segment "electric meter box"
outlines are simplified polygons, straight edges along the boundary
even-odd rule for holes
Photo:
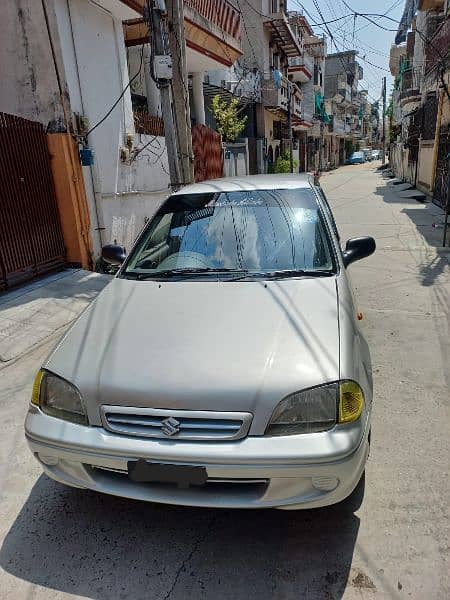
[[[168,55],[156,55],[154,58],[154,67],[155,75],[157,79],[172,79],[172,58]]]

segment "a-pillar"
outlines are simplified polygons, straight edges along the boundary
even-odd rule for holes
[[[192,88],[193,108],[194,116],[196,124],[200,124],[205,125],[206,120],[205,113],[205,109],[203,89],[204,76],[204,72],[196,72],[192,74]]]

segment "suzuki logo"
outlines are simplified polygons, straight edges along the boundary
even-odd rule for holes
[[[165,419],[161,422],[162,426],[162,431],[165,435],[170,436],[172,436],[180,432],[180,422],[178,421],[173,417],[170,417]]]

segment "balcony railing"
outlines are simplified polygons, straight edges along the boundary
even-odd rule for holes
[[[433,69],[448,56],[450,45],[450,18],[447,18],[439,28],[426,46],[426,71],[429,71]]]
[[[281,88],[277,88],[273,79],[267,77],[262,80],[262,84],[261,88],[263,105],[267,108],[287,110],[288,104],[288,97],[287,80],[284,76],[282,79]]]
[[[340,119],[335,116],[333,122],[333,132],[338,135],[344,135],[350,131],[350,127],[342,120]]]
[[[241,18],[240,11],[235,8],[228,0],[184,0],[185,5],[198,13],[203,17],[214,24],[232,37],[237,40],[241,40]]]
[[[415,102],[420,100],[421,91],[420,93],[423,76],[422,69],[413,69],[411,68],[403,73],[398,100],[399,103],[402,107],[410,102]]]
[[[314,59],[309,53],[303,52],[302,56],[296,57],[291,57],[289,60],[289,67],[299,66],[303,66],[307,68],[310,73],[314,73]]]
[[[164,123],[161,117],[154,116],[142,111],[135,111],[134,114],[135,131],[139,134],[144,134],[156,136],[164,136]]]
[[[422,82],[422,68],[411,69],[406,70],[403,75],[401,85],[401,91],[404,91],[420,89]]]
[[[298,57],[291,57],[289,60],[289,74],[292,75],[293,80],[305,83],[313,78],[314,72],[314,59],[311,55],[307,53],[303,53],[303,55]]]

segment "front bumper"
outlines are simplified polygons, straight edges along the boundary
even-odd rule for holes
[[[369,418],[365,422],[364,432],[361,438],[361,424],[357,427],[340,427],[330,432],[282,438],[249,437],[235,442],[210,443],[182,442],[131,438],[110,433],[99,427],[86,427],[65,422],[46,415],[36,408],[31,406],[25,423],[26,437],[31,450],[48,476],[67,485],[140,500],[181,505],[229,508],[271,508],[293,509],[322,507],[342,501],[354,490],[364,470],[369,448],[368,440]],[[142,458],[155,462],[206,466],[209,481],[205,486],[182,489],[173,484],[134,483],[127,476],[127,461]]]

